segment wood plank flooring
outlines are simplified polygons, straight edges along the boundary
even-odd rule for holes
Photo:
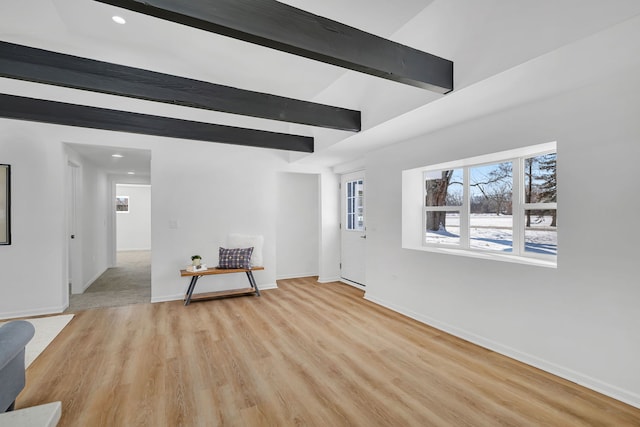
[[[27,386],[16,402],[19,408],[60,400],[63,406],[61,426],[460,426],[640,426],[640,409],[634,408],[554,376],[466,342],[363,300],[361,291],[339,283],[319,284],[310,278],[279,281],[279,289],[262,291],[262,296],[216,300],[183,306],[182,301],[81,311],[27,371]]]

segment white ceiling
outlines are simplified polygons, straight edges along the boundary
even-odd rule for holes
[[[354,72],[87,0],[22,0],[1,2],[0,11],[0,40],[258,91],[361,110],[364,130],[357,134],[232,115],[11,80],[0,78],[0,92],[224,124],[315,136],[316,152],[311,155],[291,153],[291,161],[322,166],[336,166],[362,157],[366,152],[425,133],[593,82],[617,68],[640,66],[640,3],[636,0],[401,0],[322,0],[288,0],[283,2],[454,61],[454,92],[443,95]],[[116,25],[110,18],[115,14],[126,17],[127,25]],[[82,154],[88,157],[106,154],[84,147]]]
[[[150,175],[151,152],[148,150],[123,147],[116,148],[105,146],[100,146],[74,143],[67,146],[84,158],[89,160],[98,168],[108,174],[121,176],[119,182],[127,181],[125,174],[129,179],[129,181],[134,182],[138,181],[138,178],[143,178],[146,182]]]

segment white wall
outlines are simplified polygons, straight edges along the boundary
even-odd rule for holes
[[[319,212],[319,175],[315,174],[293,173],[279,173],[277,177],[277,236],[276,241],[277,263],[277,279],[313,276],[318,275],[319,244],[320,217]]]
[[[64,190],[66,171],[66,162],[62,144],[43,144],[38,141],[47,136],[43,129],[6,126],[10,121],[0,119],[0,160],[12,165],[12,245],[0,246],[0,318],[6,318],[62,311],[68,304],[68,287],[62,285],[66,279],[66,258],[63,249],[66,243],[65,203]],[[60,166],[51,169],[52,163]]]
[[[181,299],[189,282],[179,276],[179,270],[190,262],[189,256],[198,252],[210,266],[217,263],[218,246],[224,246],[228,233],[259,234],[264,236],[264,270],[254,274],[260,288],[276,287],[277,172],[293,171],[285,151],[172,139],[12,120],[0,119],[0,159],[13,165],[13,245],[0,248],[0,318],[59,312],[68,306],[67,235],[65,215],[67,157],[64,146],[75,143],[151,150],[152,194],[151,206],[152,302]],[[101,238],[103,223],[109,223],[106,241],[110,239],[111,223],[101,214],[110,212],[111,206],[97,206],[104,177],[90,172],[90,165],[83,164],[83,186],[93,189],[96,199],[81,202],[88,221],[83,233],[92,237],[82,244],[88,248],[84,257],[102,258],[96,247]],[[323,205],[321,216],[321,248],[338,248],[337,177],[327,170],[319,170],[322,192],[329,191],[329,204]],[[246,277],[239,275],[203,278],[197,286],[201,292],[247,286]],[[319,274],[329,277],[337,271],[339,256],[335,250],[320,257]],[[112,201],[114,177],[107,177],[105,204]],[[101,264],[84,261],[88,265],[103,268]],[[32,267],[34,260],[39,264],[37,270]]]
[[[637,187],[637,164],[640,154],[640,70],[632,70],[627,73],[611,76],[603,83],[483,118],[387,148],[367,156],[368,211],[367,266],[367,298],[459,336],[562,376],[640,407],[640,340],[637,335],[640,328],[640,289],[637,268],[640,227],[636,226],[640,204]],[[552,269],[411,250],[401,249],[401,170],[540,143],[558,141],[559,256],[557,269]]]
[[[151,250],[151,190],[150,186],[136,185],[116,184],[116,196],[129,196],[129,212],[116,212],[116,238],[118,251],[131,250]]]
[[[67,285],[67,237],[65,216],[67,159],[62,141],[149,149],[153,151],[152,170],[153,174],[152,225],[152,297],[154,301],[181,298],[189,281],[181,278],[178,270],[189,262],[189,256],[196,252],[202,254],[207,262],[216,264],[218,245],[224,244],[228,233],[264,234],[265,240],[265,271],[256,273],[256,281],[263,287],[275,286],[276,172],[287,168],[283,152],[192,141],[184,141],[2,119],[0,123],[0,158],[13,166],[13,245],[0,247],[0,318],[6,318],[62,311],[68,304]],[[221,279],[212,277],[200,280],[199,290],[205,291],[246,285],[246,277],[238,275]],[[102,227],[101,207],[96,206],[96,213],[89,209],[90,202],[83,201],[86,218],[96,217],[95,226]],[[96,188],[102,178],[87,179],[83,186]],[[97,237],[82,245],[90,248],[98,241]],[[177,220],[178,228],[170,228],[170,220]]]
[[[283,152],[245,147],[189,141],[172,141],[167,139],[154,142],[152,161],[152,301],[181,298],[188,284],[188,280],[179,277],[178,269],[187,265],[192,254],[200,254],[207,265],[217,265],[218,247],[226,245],[228,233],[264,235],[263,253],[265,270],[254,274],[260,288],[276,286],[276,253],[277,171],[287,169]],[[226,275],[202,278],[198,284],[199,291],[210,291],[247,286],[245,275]]]

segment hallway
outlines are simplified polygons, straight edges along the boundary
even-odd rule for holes
[[[88,309],[106,307],[112,307],[144,303],[149,303],[151,299],[151,251],[118,251],[116,267],[107,269],[98,279],[87,288],[83,294],[71,294],[69,306],[65,312],[76,312]]]

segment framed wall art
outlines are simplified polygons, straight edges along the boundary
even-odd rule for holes
[[[11,173],[10,165],[4,164],[0,164],[0,245],[11,245],[11,196],[10,191],[11,189],[11,185],[10,181]]]
[[[129,196],[116,196],[116,211],[119,213],[129,213]]]

